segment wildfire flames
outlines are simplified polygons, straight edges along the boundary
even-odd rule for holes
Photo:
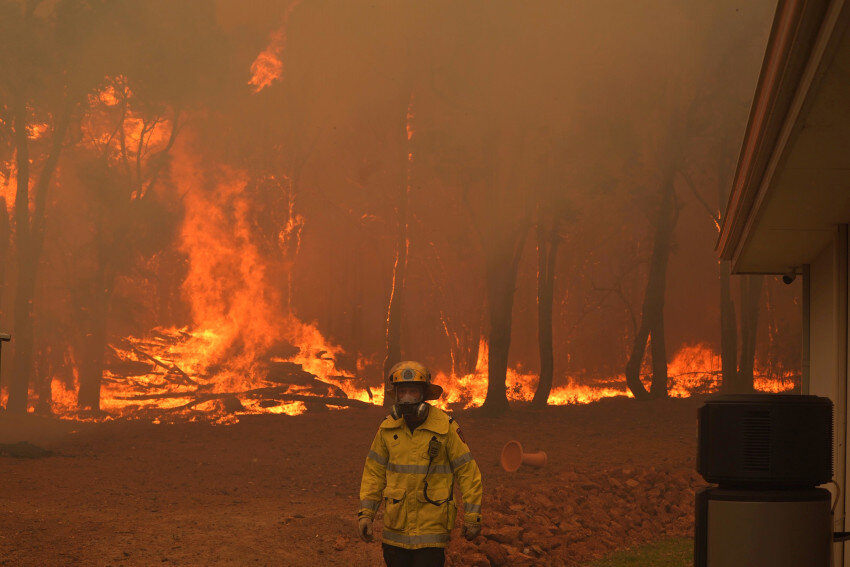
[[[340,401],[338,406],[383,401],[363,387],[356,387],[353,372],[338,369],[335,357],[344,351],[324,338],[315,325],[304,323],[287,311],[278,286],[271,285],[268,262],[262,257],[252,225],[248,176],[225,167],[213,174],[203,173],[188,154],[174,170],[175,179],[185,191],[185,217],[180,237],[182,250],[189,259],[189,271],[182,288],[191,305],[193,325],[181,328],[154,328],[147,337],[127,337],[110,347],[111,352],[104,376],[101,408],[115,415],[152,415],[184,414],[217,418],[236,413],[303,413],[311,397]],[[74,395],[60,384],[53,384],[53,401],[60,411],[69,411],[75,404]]]
[[[340,347],[329,343],[316,328],[293,319],[287,323],[298,331],[288,336],[300,340],[297,354],[274,362],[303,373],[315,384],[277,386],[269,368],[243,358],[228,364],[221,359],[223,335],[210,330],[156,329],[145,339],[127,337],[121,346],[111,347],[124,366],[138,368],[139,374],[130,377],[107,370],[103,395],[103,408],[115,416],[149,416],[158,421],[167,415],[207,419],[226,424],[240,414],[271,413],[297,415],[307,411],[309,397],[338,398],[338,406],[330,400],[329,407],[338,408],[348,405],[345,400],[382,405],[382,391],[358,387],[356,377],[336,369],[335,356],[344,353]],[[720,375],[720,356],[704,344],[682,348],[667,366],[671,380],[669,396],[681,398],[718,391]],[[477,407],[483,404],[486,395],[488,352],[486,342],[482,339],[475,373],[459,376],[437,373],[434,381],[445,388],[444,396],[434,403],[444,409]],[[625,376],[619,375],[606,380],[588,380],[577,377],[566,377],[566,383],[553,388],[549,398],[549,405],[587,404],[613,396],[633,397],[625,385]],[[514,402],[530,402],[536,391],[538,376],[515,367],[507,372],[508,398]],[[756,391],[778,393],[791,391],[798,386],[793,376],[758,376],[755,381]],[[53,395],[55,410],[60,413],[72,413],[76,400],[75,393],[54,380]],[[290,396],[303,396],[302,400],[286,401]]]
[[[716,392],[720,386],[721,369],[720,356],[705,344],[683,347],[667,366],[670,379],[669,396],[681,398]],[[626,386],[625,374],[603,379],[589,380],[583,377],[566,376],[566,385],[554,386],[547,402],[551,405],[586,404],[608,397],[621,396],[634,397]],[[482,338],[475,372],[464,376],[451,376],[441,373],[434,379],[447,390],[441,403],[445,407],[451,404],[458,404],[465,408],[481,406],[485,398],[487,386],[488,350],[486,341]],[[537,389],[538,377],[535,373],[524,373],[520,368],[507,369],[508,400],[519,402],[531,402]],[[778,377],[760,376],[755,379],[755,387],[757,391],[777,393],[793,390],[797,384],[791,375]],[[650,377],[646,376],[644,382],[648,385]]]
[[[269,43],[266,49],[259,54],[251,65],[251,78],[248,84],[253,88],[253,92],[257,93],[269,86],[276,81],[281,79],[283,74],[283,63],[281,58],[286,45],[286,28],[291,15],[301,2],[301,0],[295,0],[286,10],[282,27],[271,34]]]
[[[124,171],[134,180],[131,198],[137,200],[166,176],[179,197],[183,215],[176,251],[185,257],[187,269],[181,290],[190,314],[177,325],[164,325],[111,342],[104,363],[100,408],[111,417],[145,418],[157,421],[173,419],[204,419],[226,424],[240,415],[265,413],[297,415],[319,406],[334,409],[383,403],[383,387],[375,382],[380,364],[358,352],[349,352],[322,333],[317,323],[303,320],[292,311],[292,273],[305,220],[298,213],[291,181],[284,176],[254,175],[230,166],[207,164],[189,148],[192,142],[176,143],[184,110],[157,113],[137,97],[122,75],[108,77],[88,98],[89,112],[80,123],[78,143]],[[668,364],[670,397],[685,397],[718,391],[721,382],[721,358],[709,345],[697,344],[681,348]],[[557,375],[547,402],[552,405],[585,404],[609,397],[631,395],[623,374],[601,377],[587,371],[570,375]],[[436,372],[435,380],[446,392],[436,404],[446,409],[478,407],[485,402],[488,379],[488,343],[481,338],[474,372],[467,374]],[[283,78],[288,21],[302,0],[290,1],[279,28],[269,34],[268,45],[253,59],[248,84],[256,94]],[[64,360],[74,379],[53,377],[50,384],[51,407],[56,414],[78,417],[79,363],[70,347]],[[414,139],[428,134],[426,121],[415,122],[415,100],[412,90],[404,116],[407,147],[406,192],[413,193]],[[508,399],[514,402],[531,402],[540,377],[519,366],[507,370],[506,382]],[[799,386],[794,375],[764,368],[756,369],[755,389],[765,392],[786,392]],[[0,196],[11,213],[15,203],[17,174],[13,160],[0,169]],[[273,199],[288,218],[274,218],[265,232],[258,227],[266,205],[257,195],[257,184],[270,187]],[[26,125],[26,138],[31,142],[44,141],[55,134],[55,124],[35,122]],[[148,161],[168,165],[161,175],[145,171]],[[45,396],[34,388],[30,400]]]
[[[128,336],[110,345],[103,378],[101,407],[109,416],[147,418],[157,421],[168,419],[204,419],[226,424],[241,414],[271,413],[296,415],[307,411],[315,402],[334,409],[363,404],[383,404],[382,386],[368,387],[360,373],[375,362],[359,358],[346,369],[339,359],[350,355],[323,335],[315,323],[305,323],[291,312],[291,298],[283,297],[285,288],[272,280],[292,268],[288,254],[297,253],[303,219],[296,213],[292,198],[279,240],[281,269],[272,274],[274,267],[259,247],[250,184],[254,182],[248,173],[225,167],[203,168],[185,148],[173,166],[172,177],[182,194],[185,213],[178,248],[187,257],[189,269],[181,290],[191,306],[191,322],[183,327],[156,327],[144,336]],[[718,391],[720,374],[720,356],[705,344],[682,347],[669,363],[670,397],[685,397]],[[465,375],[437,373],[434,381],[444,387],[445,395],[435,403],[445,409],[482,406],[487,390],[488,344],[481,338],[475,371]],[[548,402],[553,405],[584,404],[615,396],[631,396],[623,375],[595,378],[587,374],[557,377]],[[506,381],[509,401],[531,402],[537,388],[538,376],[519,367],[508,369]],[[72,388],[55,378],[50,385],[53,411],[63,416],[76,414],[78,378],[75,361],[69,359],[76,381]],[[131,115],[124,121],[130,143],[164,145],[166,127],[145,129],[143,122]],[[793,376],[756,371],[755,389],[766,392],[787,392],[797,387]],[[113,86],[97,95],[106,108],[115,107],[120,96]],[[408,142],[413,136],[413,100],[411,96],[406,123]],[[113,141],[91,135],[92,144],[106,145]],[[40,136],[44,129],[32,128],[29,136]],[[259,82],[257,91],[269,83]]]
[[[383,388],[370,389],[356,374],[372,362],[358,359],[355,369],[340,369],[339,359],[347,353],[324,336],[315,324],[304,323],[289,311],[280,287],[272,284],[268,258],[262,256],[253,224],[248,174],[224,167],[212,173],[203,170],[188,153],[179,159],[172,175],[184,193],[185,215],[180,236],[180,249],[188,258],[189,270],[182,289],[191,306],[192,323],[184,327],[154,328],[144,337],[129,336],[111,346],[104,375],[101,406],[110,416],[147,418],[157,421],[172,419],[203,419],[227,424],[239,415],[269,413],[297,415],[307,411],[311,403],[319,402],[330,408],[383,403]],[[718,390],[720,374],[720,356],[705,344],[683,347],[669,363],[670,397],[684,397]],[[475,372],[462,376],[437,372],[434,381],[444,387],[445,395],[434,403],[446,409],[482,406],[487,390],[488,344],[481,338]],[[624,375],[599,379],[569,375],[553,388],[548,401],[551,405],[587,404],[610,396],[632,396],[626,387]],[[507,370],[508,399],[515,402],[531,402],[537,387],[538,376],[519,367]],[[51,386],[54,412],[73,415],[76,407],[76,392],[55,379]],[[757,372],[756,389],[770,393],[794,389],[794,378]]]

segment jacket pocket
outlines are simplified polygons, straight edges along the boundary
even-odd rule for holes
[[[435,502],[443,502],[437,505],[431,503],[426,499],[423,490],[417,494],[417,501],[419,508],[420,528],[425,532],[450,532],[454,525],[457,512],[457,506],[454,500],[443,501],[448,499],[452,492],[452,488],[429,488],[428,493],[428,498]]]
[[[384,527],[394,531],[404,531],[406,521],[405,500],[405,488],[396,488],[386,487],[383,492],[384,504],[385,508],[383,518]]]
[[[447,503],[449,508],[448,512],[448,516],[446,526],[447,531],[451,532],[454,527],[457,515],[458,509],[456,502],[453,500]]]

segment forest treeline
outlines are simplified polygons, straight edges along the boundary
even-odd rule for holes
[[[263,334],[253,310],[271,327],[293,317],[312,322],[344,350],[338,365],[374,386],[396,360],[413,357],[455,376],[473,372],[482,343],[489,349],[486,409],[498,413],[508,409],[507,368],[518,364],[540,374],[534,404],[545,405],[552,387],[566,375],[597,376],[623,373],[635,398],[667,396],[669,352],[689,343],[716,345],[722,355],[722,386],[729,391],[752,391],[757,347],[770,363],[788,369],[799,363],[796,295],[761,277],[734,277],[713,253],[772,16],[773,3],[596,2],[588,5],[564,2],[353,2],[264,0],[248,6],[233,0],[0,0],[0,263],[0,326],[14,337],[1,377],[7,411],[50,410],[55,381],[75,389],[79,407],[99,410],[104,377],[122,337],[143,336],[156,327],[200,327],[211,309],[242,326],[222,352],[237,359],[258,343],[273,357],[274,341],[249,339],[248,333]]]

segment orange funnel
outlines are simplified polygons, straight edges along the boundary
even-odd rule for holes
[[[521,444],[517,441],[509,441],[504,447],[502,451],[500,460],[502,468],[508,472],[514,472],[520,468],[523,464],[538,468],[545,466],[547,462],[547,454],[542,451],[531,453],[524,453]]]

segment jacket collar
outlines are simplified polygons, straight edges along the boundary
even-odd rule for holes
[[[425,429],[441,435],[447,434],[449,430],[449,417],[443,410],[431,405],[427,419],[416,429]],[[401,427],[405,425],[403,417],[395,419],[389,414],[379,427],[382,429],[392,429]]]

